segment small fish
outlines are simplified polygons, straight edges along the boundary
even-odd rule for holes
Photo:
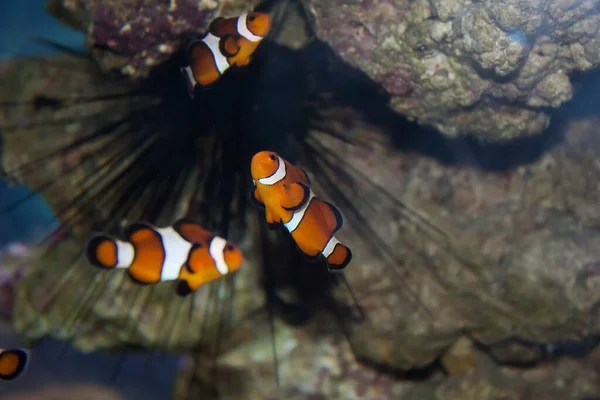
[[[184,295],[197,290],[202,285],[238,270],[244,261],[241,251],[237,246],[221,237],[214,235],[197,224],[182,218],[174,223],[172,227],[158,228],[144,222],[136,222],[127,226],[123,231],[126,240],[122,241],[103,233],[93,235],[88,242],[86,251],[88,259],[92,264],[104,268],[126,268],[133,279],[143,284],[153,284],[165,281],[180,280],[179,293]]]
[[[4,349],[0,348],[0,380],[8,381],[12,381],[16,379],[20,376],[27,366],[29,361],[29,357],[27,351],[19,348],[11,349]]]
[[[239,67],[246,66],[250,61],[257,47],[270,29],[270,19],[267,14],[255,12],[243,14],[235,18],[217,18],[211,24],[208,31],[202,38],[194,40],[188,44],[186,54],[189,64],[180,70],[185,78],[190,96],[194,98],[194,92],[197,85],[205,86],[215,82],[232,65]]]
[[[240,51],[234,56],[229,59],[230,64],[239,67],[246,66],[251,60],[252,56],[260,43],[269,32],[271,27],[271,20],[267,13],[253,12],[241,14],[239,17],[231,18],[227,18],[219,17],[214,20],[209,28],[209,32],[218,37],[223,38],[229,36],[239,37],[238,43],[240,47]]]
[[[251,173],[255,187],[251,197],[257,205],[264,206],[266,221],[270,224],[282,223],[291,234],[298,247],[308,257],[312,259],[318,259],[321,255],[325,257],[329,271],[342,270],[349,264],[352,258],[352,254],[349,248],[338,241],[334,235],[343,225],[343,219],[339,210],[331,204],[316,197],[310,188],[310,181],[307,174],[302,168],[293,165],[273,152],[263,151],[254,155],[251,164]]]

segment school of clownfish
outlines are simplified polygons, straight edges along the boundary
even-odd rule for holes
[[[240,249],[233,243],[213,234],[197,224],[187,219],[180,219],[168,227],[158,228],[146,222],[138,221],[126,227],[123,231],[124,241],[102,233],[96,234],[89,240],[86,251],[89,261],[94,265],[107,269],[118,268],[126,269],[133,280],[145,284],[154,284],[167,281],[178,281],[178,293],[184,295],[195,291],[201,286],[238,270],[245,261]],[[352,254],[348,247],[339,242],[334,235],[343,226],[343,219],[339,210],[333,205],[316,197],[312,191],[309,177],[303,169],[290,163],[274,152],[262,151],[252,157],[250,169],[255,189],[250,195],[254,204],[264,210],[266,222],[271,229],[281,226],[290,234],[302,254],[314,261],[324,259],[329,271],[341,271],[351,262]],[[207,86],[215,82],[231,67],[243,67],[248,65],[259,44],[269,31],[271,26],[270,18],[266,13],[252,12],[232,18],[217,18],[210,25],[204,36],[189,43],[186,49],[188,65],[180,69],[192,98],[197,88]]]
[[[233,243],[213,234],[197,224],[187,219],[180,219],[170,226],[159,228],[141,221],[130,224],[123,231],[124,241],[103,233],[94,234],[88,242],[86,250],[88,259],[93,265],[108,269],[119,268],[126,269],[133,280],[145,284],[155,284],[167,281],[178,281],[178,293],[184,295],[194,292],[201,286],[238,270],[245,261],[240,249]],[[309,259],[316,261],[322,258],[330,271],[340,271],[350,263],[352,256],[350,249],[341,243],[334,235],[343,225],[342,215],[335,206],[315,196],[310,187],[309,177],[303,169],[290,163],[274,152],[262,151],[253,156],[250,167],[254,186],[251,198],[254,204],[265,211],[266,222],[272,229],[281,226],[291,235],[299,250]]]
[[[144,284],[155,284],[168,281],[178,281],[177,292],[183,295],[194,292],[203,285],[237,271],[245,261],[241,251],[235,244],[206,230],[189,219],[180,219],[169,226],[160,228],[143,221],[134,222],[123,229],[123,240],[103,233],[96,233],[87,241],[86,254],[91,264],[106,269],[125,269],[134,281]],[[254,188],[250,196],[253,203],[265,212],[265,218],[269,228],[283,227],[291,236],[302,254],[312,261],[324,260],[329,271],[341,271],[351,262],[352,252],[336,238],[335,234],[343,225],[342,214],[335,206],[314,196],[308,174],[300,167],[294,165],[273,152],[261,151],[253,156],[250,168]],[[203,37],[188,43],[186,54],[189,65],[181,69],[189,94],[193,99],[196,88],[213,84],[232,66],[241,67],[248,65],[259,44],[269,31],[271,23],[268,14],[253,12],[233,18],[216,18]],[[29,362],[28,353],[22,349],[0,349],[0,380],[11,381],[20,376]]]

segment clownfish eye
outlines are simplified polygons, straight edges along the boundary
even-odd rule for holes
[[[253,14],[249,14],[247,19],[248,19],[249,22],[253,22],[256,18],[257,17]]]
[[[275,155],[271,155],[269,156],[270,160],[275,161],[276,161],[276,156]]]
[[[230,244],[226,246],[225,249],[227,251],[233,251],[234,249],[234,247]]]

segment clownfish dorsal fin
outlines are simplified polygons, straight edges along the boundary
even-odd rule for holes
[[[238,39],[240,38],[229,34],[223,36],[219,42],[219,50],[224,56],[228,58],[236,56],[239,52],[241,47],[240,47]]]
[[[308,186],[312,186],[310,185],[312,184],[308,174],[307,173],[302,167],[296,167],[301,173],[305,177],[306,183]]]
[[[333,224],[332,221],[328,221],[329,226],[330,224],[330,229],[332,229],[332,234],[336,232],[342,228],[343,224],[343,218],[341,213],[337,207],[326,201],[322,201],[329,209],[333,215],[334,219]]]
[[[186,218],[182,218],[173,223],[173,229],[183,238],[190,243],[207,245],[206,244],[210,241],[214,235],[200,226],[196,223]]]
[[[226,28],[226,23],[227,25],[228,21],[229,20],[224,17],[218,17],[213,20],[209,26],[208,31],[209,32],[214,35],[219,37],[222,36],[223,32]]]
[[[284,184],[284,195],[281,201],[281,205],[285,210],[290,211],[295,211],[301,208],[306,204],[310,197],[310,188],[306,185],[297,181],[296,183]]]
[[[123,229],[123,234],[127,241],[132,242],[131,237],[137,232],[143,230],[149,230],[156,233],[156,227],[149,223],[142,221],[137,221],[130,224]]]

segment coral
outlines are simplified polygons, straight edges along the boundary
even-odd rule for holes
[[[600,14],[595,1],[566,2],[559,0],[516,1],[427,0],[345,1],[305,0],[313,15],[318,35],[347,61],[365,72],[393,95],[391,103],[395,110],[421,123],[433,126],[449,136],[470,133],[494,141],[538,134],[549,125],[549,107],[558,107],[570,99],[573,91],[569,76],[572,71],[590,70],[600,64],[599,29]]]

